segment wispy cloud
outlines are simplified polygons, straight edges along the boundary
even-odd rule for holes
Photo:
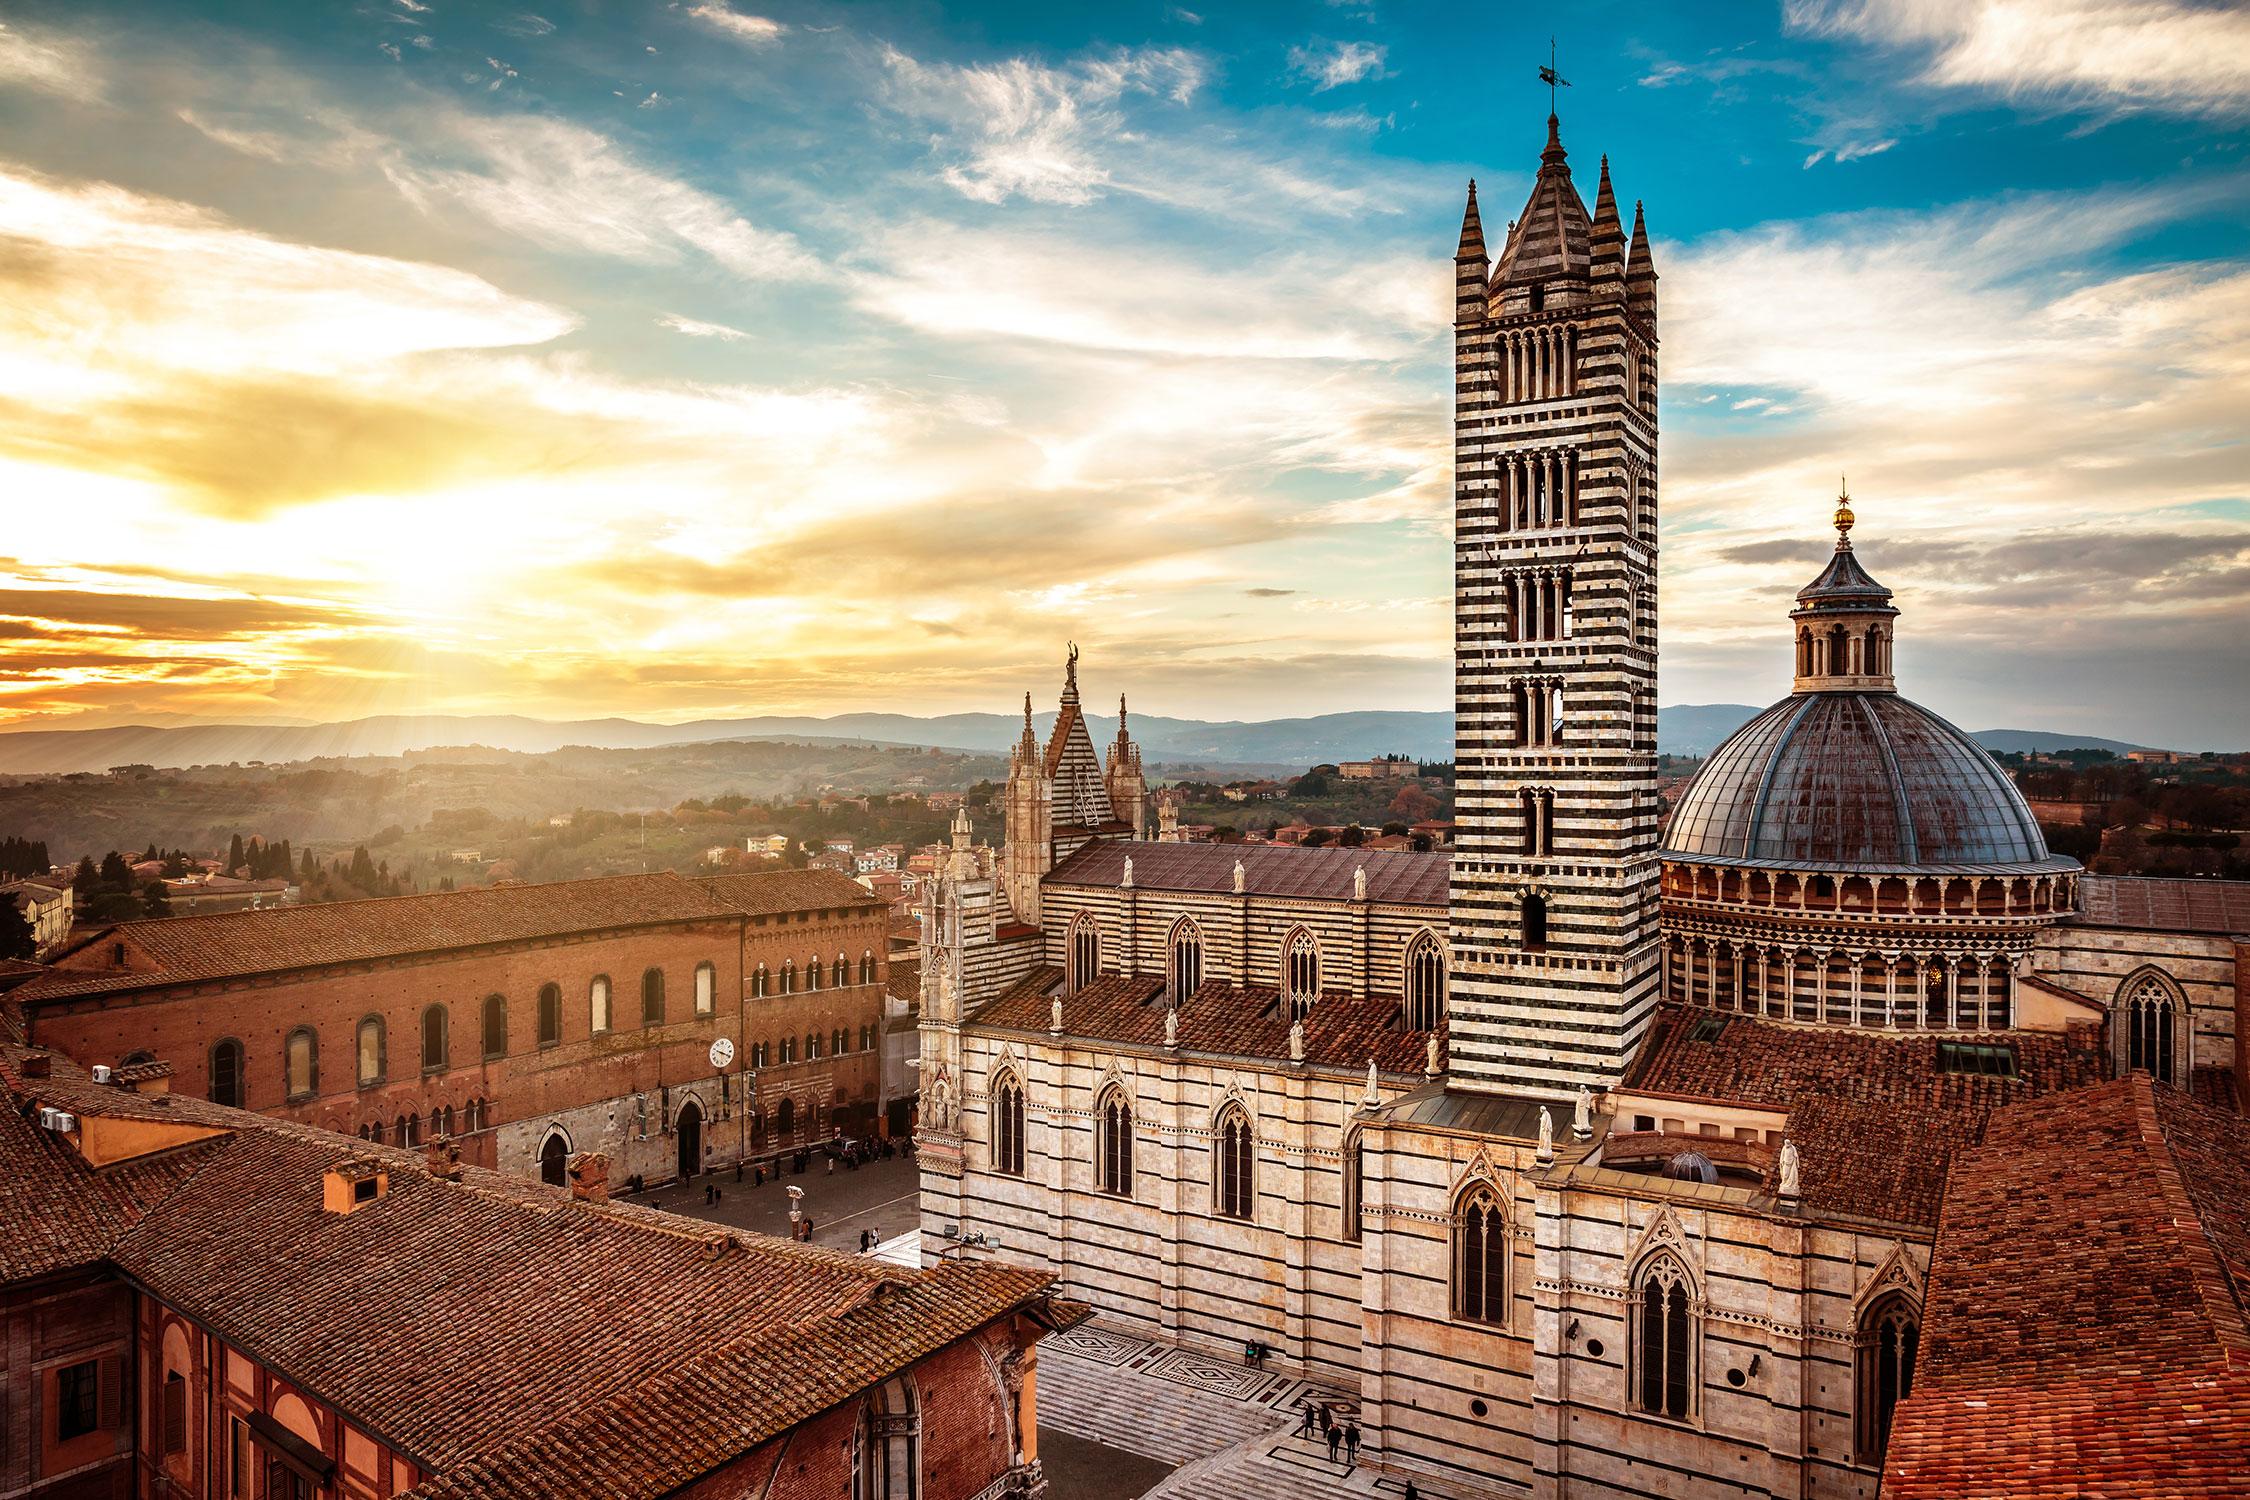
[[[1381,74],[1388,50],[1382,45],[1348,40],[1342,43],[1312,47],[1298,46],[1291,49],[1289,59],[1292,70],[1313,83],[1315,92],[1321,92]]]
[[[723,4],[707,3],[691,6],[685,14],[736,40],[754,46],[766,46],[778,41],[787,29],[782,23],[763,16],[738,12]]]
[[[18,22],[0,21],[0,85],[25,87],[83,102],[98,102],[103,96],[103,82],[98,63],[88,46],[67,37],[31,31]]]
[[[664,315],[658,319],[659,325],[690,337],[717,339],[724,341],[740,341],[753,337],[748,332],[725,324],[695,319],[679,315]]]
[[[395,152],[385,169],[399,189],[427,208],[449,203],[525,238],[547,246],[648,263],[676,263],[690,250],[743,277],[762,280],[817,278],[824,268],[788,232],[755,227],[728,203],[711,193],[646,166],[607,136],[574,124],[539,116],[462,116],[451,117],[438,144]]]
[[[2193,4],[2177,0],[1784,0],[1785,23],[1797,32],[1859,40],[1924,55],[1920,82],[1934,87],[1975,89],[2017,99],[2113,108],[2145,108],[2222,118],[2250,116],[2250,10],[2230,4]]]
[[[891,48],[885,51],[893,107],[939,128],[931,141],[945,181],[967,197],[996,205],[1013,197],[1071,205],[1092,202],[1112,180],[1107,151],[1128,135],[1123,103],[1134,96],[1185,106],[1208,76],[1204,60],[1183,49],[1114,50],[1062,68],[1018,58],[978,65],[926,63]]]

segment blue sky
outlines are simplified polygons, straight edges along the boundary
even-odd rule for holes
[[[1537,17],[1388,4],[1037,6],[459,3],[71,6],[0,2],[0,490],[33,499],[0,552],[0,713],[20,723],[425,710],[633,716],[995,708],[1052,688],[1064,640],[1083,644],[1088,685],[1159,713],[1242,718],[1449,700],[1449,257],[1471,174],[1495,233],[1529,189],[1548,100],[1534,73],[1557,42],[1564,140],[1585,193],[1605,151],[1622,198],[1644,200],[1663,278],[1664,702],[1765,701],[1786,690],[1788,596],[1818,564],[1838,472],[1850,473],[1865,560],[1901,594],[1906,690],[1972,727],[2059,727],[2200,747],[2250,741],[2241,638],[2250,619],[2250,166],[2250,18],[2241,8],[2084,0],[1557,6]]]

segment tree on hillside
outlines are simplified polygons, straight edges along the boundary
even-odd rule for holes
[[[130,867],[119,851],[113,850],[106,854],[100,867],[98,884],[103,889],[112,892],[132,892],[134,885],[134,878]]]
[[[76,868],[73,879],[74,886],[81,897],[90,897],[99,885],[100,879],[93,857],[85,854],[81,859]]]
[[[149,917],[167,917],[172,914],[165,886],[161,880],[151,879],[141,887],[142,914]]]
[[[243,841],[240,834],[236,833],[232,837],[226,859],[226,874],[233,875],[245,865],[246,861]]]
[[[15,900],[0,900],[0,959],[30,960],[36,955],[36,942],[33,928]]]
[[[1409,824],[1434,818],[1440,808],[1437,800],[1418,784],[1409,782],[1402,785],[1391,801],[1387,810],[1391,818]]]

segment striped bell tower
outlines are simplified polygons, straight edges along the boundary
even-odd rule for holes
[[[1463,1090],[1563,1095],[1617,1081],[1657,1001],[1660,959],[1655,768],[1657,457],[1656,275],[1638,208],[1629,252],[1604,160],[1591,219],[1573,184],[1553,114],[1536,182],[1495,263],[1490,265],[1472,182],[1456,262],[1456,838],[1451,885],[1450,1085]]]

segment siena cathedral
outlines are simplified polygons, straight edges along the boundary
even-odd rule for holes
[[[1492,256],[1471,184],[1455,264],[1456,843],[1436,852],[1182,843],[1123,723],[1104,763],[1081,716],[1075,649],[1047,743],[1026,719],[1008,774],[1002,847],[977,846],[965,814],[922,914],[921,1217],[925,1245],[976,1246],[1053,1271],[1104,1320],[1140,1336],[1238,1358],[1253,1344],[1307,1379],[1356,1392],[1368,1459],[1393,1475],[1472,1495],[1742,1497],[2237,1493],[2171,1482],[2169,1465],[2250,1461],[2250,1142],[2238,1095],[2250,1033],[2250,886],[2092,876],[2051,851],[2011,779],[1967,734],[1900,694],[1893,640],[1911,620],[1861,558],[1848,500],[1834,510],[1834,553],[1773,628],[1794,642],[1789,692],[1715,751],[1666,821],[1655,784],[1659,473],[1658,274],[1640,211],[1626,232],[1604,161],[1589,214],[1551,117],[1534,188]],[[2060,1452],[2076,1487],[2039,1488],[2023,1477]],[[2124,1464],[2154,1487],[2105,1489],[2102,1464]]]

